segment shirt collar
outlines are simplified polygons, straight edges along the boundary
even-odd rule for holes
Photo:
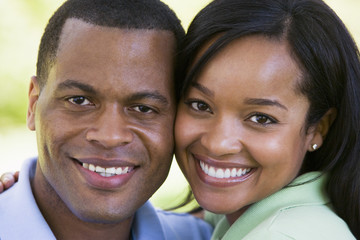
[[[329,175],[319,172],[309,172],[298,177],[286,187],[249,207],[237,221],[231,226],[229,224],[225,216],[217,224],[213,234],[213,239],[216,239],[222,236],[227,239],[234,239],[231,237],[236,236],[240,238],[245,236],[250,231],[261,222],[270,216],[275,212],[281,209],[286,208],[304,205],[312,205],[325,204],[329,203],[329,199],[325,191],[325,186]],[[238,236],[240,231],[243,236]],[[241,228],[243,229],[241,231],[235,230]]]
[[[149,201],[148,201],[140,208],[139,208],[135,215],[134,220],[132,227],[132,240],[149,239],[154,239],[161,240],[166,239],[162,225],[154,207],[153,207]]]

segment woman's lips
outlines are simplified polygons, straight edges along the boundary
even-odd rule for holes
[[[248,166],[235,166],[235,164],[231,164],[228,162],[225,164],[220,161],[216,161],[207,159],[203,157],[196,155],[192,155],[195,162],[197,172],[200,179],[207,184],[212,185],[216,187],[228,187],[233,186],[242,182],[243,182],[253,175],[257,168],[252,167]]]
[[[204,173],[212,177],[221,179],[224,178],[228,178],[241,177],[245,175],[251,171],[251,168],[234,168],[236,167],[230,168],[222,168],[210,166],[204,162],[200,160],[199,159],[201,169],[202,169]]]

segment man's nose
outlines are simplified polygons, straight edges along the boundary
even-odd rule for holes
[[[132,142],[134,137],[132,132],[129,128],[129,126],[126,115],[123,111],[119,110],[118,106],[114,105],[115,106],[110,106],[100,113],[93,124],[93,126],[87,131],[86,135],[86,139],[91,142],[94,142],[101,145],[106,148],[112,148],[128,144]]]

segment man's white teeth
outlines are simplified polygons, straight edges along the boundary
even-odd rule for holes
[[[205,163],[201,161],[200,160],[200,165],[202,170],[208,175],[212,177],[219,178],[223,178],[240,177],[250,172],[251,170],[251,168],[217,168],[210,166]]]
[[[97,173],[105,177],[109,177],[117,175],[125,174],[131,171],[132,170],[128,167],[116,167],[118,168],[113,167],[109,168],[105,168],[98,166],[92,165],[94,164],[83,163],[82,165],[84,168]]]

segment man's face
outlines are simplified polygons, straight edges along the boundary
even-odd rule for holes
[[[175,113],[175,101],[173,95],[173,58],[176,40],[170,32],[154,30],[130,30],[96,26],[74,19],[68,19],[62,33],[55,63],[50,70],[46,84],[39,94],[39,88],[36,79],[32,79],[30,90],[30,101],[28,117],[28,125],[31,130],[36,129],[39,153],[39,165],[45,180],[74,214],[84,221],[109,222],[118,222],[132,216],[137,209],[159,188],[168,174],[173,152],[173,124]]]

